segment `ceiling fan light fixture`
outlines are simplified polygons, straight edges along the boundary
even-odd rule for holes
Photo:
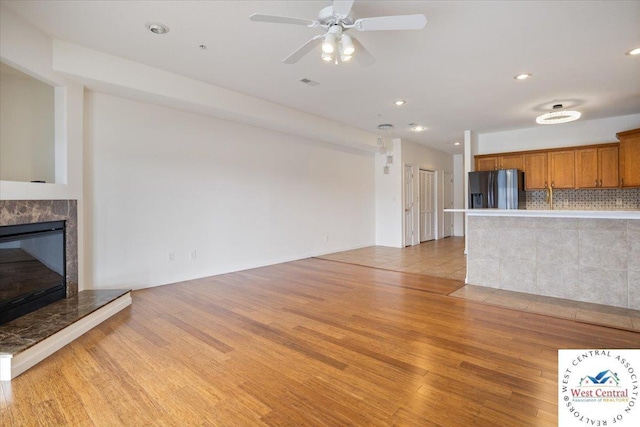
[[[540,115],[536,119],[537,124],[559,124],[571,122],[577,120],[581,117],[581,113],[577,111],[567,110],[562,110],[563,106],[562,104],[557,104],[552,107],[554,111]]]
[[[334,58],[332,54],[331,53],[323,52],[321,55],[321,59],[326,62],[330,62],[333,61]]]
[[[322,50],[324,53],[331,54],[335,51],[336,40],[334,35],[330,33],[327,33],[324,37],[322,45]]]
[[[635,48],[625,53],[626,55],[631,56],[640,55],[640,48]]]
[[[352,58],[352,56],[350,55],[341,55],[340,59],[342,63],[343,62],[347,62],[351,60]]]
[[[355,48],[351,38],[350,36],[346,34],[342,36],[341,40],[341,44],[342,54],[344,55],[351,56],[355,52]]]

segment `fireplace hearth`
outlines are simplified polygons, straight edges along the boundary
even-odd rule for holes
[[[66,297],[65,221],[53,221],[40,223],[0,226],[0,325]]]

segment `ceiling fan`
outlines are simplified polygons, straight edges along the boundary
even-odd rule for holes
[[[359,65],[366,66],[373,64],[376,60],[355,38],[346,33],[352,29],[359,31],[404,30],[420,30],[426,25],[426,17],[421,14],[374,17],[353,20],[352,6],[355,0],[334,0],[332,5],[324,8],[319,12],[317,20],[276,16],[255,13],[250,16],[250,20],[260,22],[280,23],[306,26],[312,28],[316,27],[322,28],[327,32],[312,38],[282,61],[287,64],[294,64],[320,44],[322,44],[322,60],[338,63],[348,61],[354,58]]]

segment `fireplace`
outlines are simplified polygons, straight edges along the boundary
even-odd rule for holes
[[[65,221],[46,222],[4,226],[0,226],[0,325],[66,297]]]

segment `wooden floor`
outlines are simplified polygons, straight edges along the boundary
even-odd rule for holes
[[[464,281],[466,277],[466,256],[464,255],[465,243],[465,237],[451,237],[443,239],[428,241],[418,245],[401,248],[378,246],[367,247],[324,255],[318,258],[396,271],[415,273]]]
[[[0,426],[60,425],[85,426],[149,425],[292,426],[554,426],[557,418],[557,349],[562,348],[638,348],[640,334],[501,308],[446,295],[460,286],[460,282],[316,259],[310,259],[133,292],[133,305],[94,329],[11,382],[0,382]]]

